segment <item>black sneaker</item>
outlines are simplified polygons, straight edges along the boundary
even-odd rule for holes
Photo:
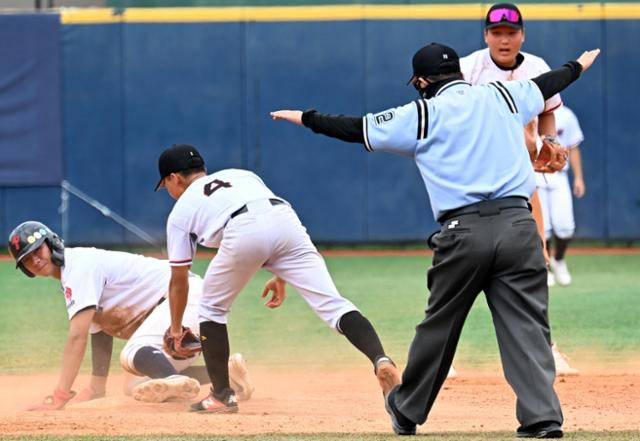
[[[395,404],[395,396],[398,386],[395,386],[385,398],[385,409],[391,417],[392,427],[395,434],[400,435],[416,435],[416,424],[400,413]]]
[[[521,427],[517,429],[516,437],[520,438],[559,438],[563,437],[563,431],[559,423],[552,421],[544,421],[525,427]]]
[[[237,413],[239,409],[235,393],[229,388],[222,398],[217,398],[214,394],[212,388],[209,395],[204,399],[196,403],[192,404],[190,408],[192,412],[207,413]]]

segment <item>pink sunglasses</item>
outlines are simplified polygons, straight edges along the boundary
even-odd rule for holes
[[[496,9],[490,12],[488,18],[490,23],[498,23],[502,21],[507,21],[511,23],[519,23],[520,19],[520,16],[518,12],[510,9],[503,8],[499,9]]]

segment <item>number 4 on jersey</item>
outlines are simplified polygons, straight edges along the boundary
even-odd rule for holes
[[[206,196],[210,196],[212,194],[217,190],[221,188],[229,188],[232,186],[231,183],[222,181],[218,179],[216,179],[204,185],[204,193]]]

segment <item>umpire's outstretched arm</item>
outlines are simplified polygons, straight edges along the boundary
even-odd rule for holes
[[[313,131],[348,142],[365,144],[363,124],[363,118],[350,116],[322,114],[313,109],[302,112],[298,110],[281,110],[269,113],[274,120],[284,120],[307,127]],[[532,80],[539,88],[545,100],[566,88],[591,66],[599,54],[601,49],[597,49],[585,52],[575,61],[571,61],[559,68],[541,75]]]

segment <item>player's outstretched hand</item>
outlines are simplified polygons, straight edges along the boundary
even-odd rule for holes
[[[298,110],[279,110],[270,113],[273,120],[285,120],[301,126],[302,126],[302,111]]]
[[[278,277],[272,277],[265,285],[262,295],[263,299],[272,291],[272,296],[265,304],[265,306],[272,309],[281,306],[284,301],[286,294],[285,285],[285,281]]]
[[[28,407],[27,410],[32,411],[43,411],[62,410],[65,406],[76,394],[74,391],[66,392],[58,388],[56,388],[52,394],[45,397],[41,403],[34,405]]]
[[[599,54],[601,49],[593,49],[595,50],[585,51],[576,61],[582,65],[582,72],[584,72],[589,69],[589,68],[593,63]]]

